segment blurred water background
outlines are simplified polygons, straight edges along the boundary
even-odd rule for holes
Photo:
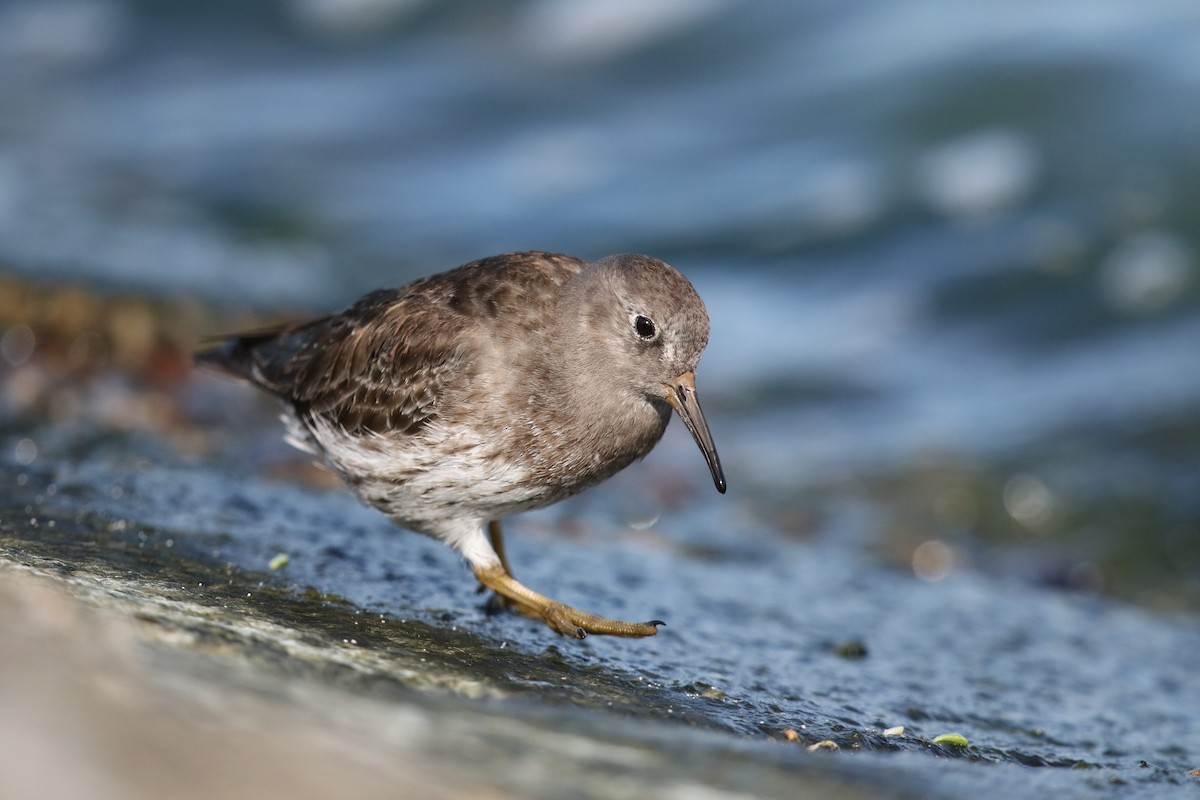
[[[580,517],[642,527],[665,513],[689,551],[735,562],[740,552],[762,553],[764,529],[934,584],[970,572],[1012,584],[1118,597],[1157,610],[1200,612],[1200,5],[1190,0],[941,3],[934,0],[851,0],[739,4],[724,0],[433,2],[418,0],[279,0],[270,3],[85,0],[11,0],[0,5],[0,278],[40,285],[69,284],[264,317],[330,311],[367,292],[502,251],[546,248],[590,258],[638,250],[666,259],[690,277],[709,307],[713,330],[698,382],[732,489],[718,498],[687,435],[674,429],[644,466],[530,524],[535,532]],[[10,424],[23,395],[9,384],[5,443],[17,464],[30,464],[53,444]],[[18,321],[0,339],[4,368],[17,370],[38,347],[35,329]],[[274,458],[278,431],[269,424],[226,448],[230,462]],[[203,403],[248,403],[241,394],[205,394]]]

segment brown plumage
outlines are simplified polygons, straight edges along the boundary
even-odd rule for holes
[[[641,255],[612,256],[590,264],[566,255],[532,252],[491,257],[397,288],[372,292],[341,313],[301,323],[235,336],[218,348],[197,355],[197,361],[249,381],[282,399],[286,407],[290,441],[317,455],[355,487],[360,497],[408,528],[440,538],[463,553],[478,578],[521,612],[542,618],[557,631],[581,637],[588,632],[635,636],[652,634],[659,623],[623,623],[580,612],[538,595],[513,580],[505,559],[498,519],[520,511],[545,506],[603,480],[646,454],[661,437],[674,406],[702,449],[718,489],[724,491],[724,478],[695,393],[693,371],[708,338],[708,314],[688,280],[663,262]]]

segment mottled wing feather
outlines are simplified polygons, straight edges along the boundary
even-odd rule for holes
[[[311,336],[283,365],[281,377],[287,389],[283,396],[292,402],[301,417],[321,417],[352,433],[412,431],[426,422],[434,412],[442,376],[455,366],[454,337],[462,332],[459,326],[435,336],[422,329],[424,314],[420,308],[409,308],[401,293],[393,290],[373,293],[343,313],[310,330]]]
[[[437,415],[448,388],[467,385],[473,378],[481,344],[490,336],[508,335],[543,324],[537,317],[547,311],[562,284],[585,263],[569,256],[531,252],[492,257],[398,288],[372,292],[338,315],[234,338],[218,355],[204,359],[248,379],[292,403],[301,418],[320,417],[355,435],[370,432],[389,434],[415,433]]]

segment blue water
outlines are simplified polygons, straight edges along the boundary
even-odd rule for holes
[[[693,0],[642,10],[638,4],[293,2],[251,11],[238,4],[142,6],[83,0],[72,4],[10,3],[0,13],[0,258],[13,268],[276,307],[327,308],[365,291],[496,252],[536,247],[596,257],[614,251],[649,251],[691,274],[713,312],[713,340],[702,370],[710,405],[736,405],[764,395],[794,445],[760,469],[739,451],[761,452],[779,435],[761,419],[721,421],[736,476],[753,481],[823,467],[829,457],[908,457],[921,448],[998,447],[1085,420],[1105,425],[1194,409],[1200,390],[1192,344],[1200,340],[1200,284],[1196,262],[1200,57],[1200,9],[1186,2],[1047,4],[1043,6],[877,2],[739,5]],[[803,387],[813,382],[869,401],[812,406]]]

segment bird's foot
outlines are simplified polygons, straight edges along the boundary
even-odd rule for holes
[[[631,637],[642,637],[656,635],[659,625],[666,625],[660,620],[636,623],[614,620],[579,610],[555,601],[551,601],[539,611],[540,616],[552,629],[561,634],[582,640],[589,634]]]
[[[497,604],[531,617],[542,619],[547,625],[560,634],[580,639],[590,634],[630,637],[642,637],[656,634],[659,626],[666,623],[658,620],[634,623],[610,619],[582,611],[550,599],[526,587],[515,580],[500,564],[483,568],[473,568],[473,572],[481,584],[493,590],[493,599]]]

